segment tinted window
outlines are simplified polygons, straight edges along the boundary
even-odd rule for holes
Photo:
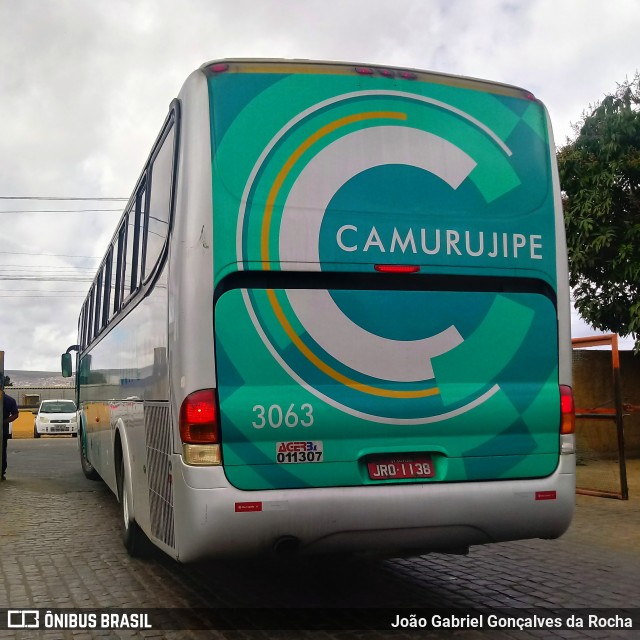
[[[123,286],[124,280],[123,273],[125,260],[124,256],[126,247],[126,218],[119,230],[117,242],[118,246],[117,261],[115,291],[113,311],[115,313],[119,310],[123,297]]]
[[[79,324],[78,335],[78,342],[83,349],[86,345],[85,335],[86,329],[86,324],[85,320],[87,304],[86,299],[81,309]]]
[[[136,228],[135,223],[135,211],[130,211],[126,219],[126,243],[125,262],[123,272],[123,294],[122,301],[126,300],[129,296],[131,292],[135,290],[135,286],[137,274],[137,266],[134,261],[135,235]]]
[[[95,301],[94,303],[95,307],[94,318],[94,331],[93,335],[97,336],[101,328],[101,308],[102,294],[103,274],[103,270],[101,269],[98,275],[96,284],[95,295]]]
[[[144,235],[144,227],[147,202],[147,194],[146,183],[139,190],[136,200],[136,218],[137,222],[136,235],[136,241],[138,273],[137,282],[138,280],[138,285],[142,282],[144,275],[143,251]]]
[[[118,295],[117,291],[118,273],[119,262],[118,249],[118,241],[116,240],[111,246],[111,269],[110,273],[109,286],[108,317],[111,318],[117,309],[117,301]]]
[[[171,205],[171,186],[173,171],[174,141],[174,127],[172,126],[152,162],[148,218],[147,239],[145,259],[145,275],[149,275],[158,260],[167,238],[169,226]]]
[[[91,342],[93,335],[93,324],[94,296],[94,287],[92,287],[89,296],[89,304],[87,318],[87,326],[86,341],[87,345]]]
[[[105,263],[104,272],[104,278],[102,314],[101,324],[102,328],[106,325],[109,319],[109,308],[111,296],[111,288],[113,252],[110,247]]]

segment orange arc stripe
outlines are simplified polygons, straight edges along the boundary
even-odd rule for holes
[[[287,160],[278,174],[270,190],[266,203],[262,226],[261,241],[262,266],[264,270],[270,270],[270,261],[268,245],[270,226],[276,199],[283,184],[294,165],[311,146],[327,135],[341,127],[357,122],[373,119],[386,119],[407,120],[406,113],[396,112],[375,111],[356,114],[339,119],[328,124],[321,128],[303,142]],[[328,376],[345,385],[362,392],[383,397],[398,398],[417,398],[438,395],[440,390],[436,387],[413,391],[398,391],[383,389],[359,383],[336,371],[316,356],[299,337],[287,319],[277,299],[273,290],[267,290],[268,296],[273,309],[281,325],[291,340],[302,354],[313,364]]]
[[[318,141],[335,130],[352,123],[373,119],[386,119],[407,120],[406,113],[396,112],[375,111],[356,114],[344,117],[334,121],[319,129],[302,143],[287,160],[278,174],[270,190],[267,200],[262,224],[261,243],[262,266],[265,271],[270,269],[270,261],[268,244],[270,227],[275,201],[284,182],[294,165],[307,150]]]
[[[339,382],[356,390],[373,395],[376,395],[384,397],[405,399],[426,397],[440,394],[437,387],[413,391],[400,391],[383,389],[359,383],[338,372],[317,357],[304,343],[297,334],[287,319],[277,299],[273,289],[269,289],[267,292],[270,302],[279,321],[287,334],[291,340],[299,350],[308,360],[327,375]]]

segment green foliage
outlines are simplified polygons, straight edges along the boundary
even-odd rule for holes
[[[3,381],[3,387],[8,387],[13,386],[13,384],[10,379],[10,377],[5,375]]]
[[[632,80],[619,85],[616,91],[588,109],[581,123],[575,127],[576,136],[558,151],[558,164],[562,191],[569,258],[570,280],[574,295],[576,308],[582,317],[596,329],[632,336],[636,342],[636,350],[640,349],[640,72]]]

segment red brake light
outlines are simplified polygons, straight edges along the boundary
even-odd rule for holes
[[[357,73],[363,75],[372,75],[374,74],[374,70],[372,68],[366,67],[355,67],[356,74]]]
[[[219,442],[219,432],[217,399],[214,389],[205,389],[193,393],[186,397],[181,406],[179,418],[180,435],[183,442],[193,444],[207,444]]]
[[[216,63],[216,64],[209,66],[209,70],[215,73],[221,73],[226,71],[229,69],[229,65],[225,63]]]
[[[420,271],[420,267],[416,265],[391,265],[376,264],[374,267],[376,271],[384,273],[414,273]]]
[[[560,434],[572,434],[575,430],[575,408],[572,388],[566,385],[560,385],[561,423]]]
[[[403,79],[411,80],[415,80],[419,77],[415,73],[407,71],[401,71],[399,75]]]

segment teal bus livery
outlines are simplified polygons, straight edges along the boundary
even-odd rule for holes
[[[63,373],[71,374],[71,350],[76,349],[80,460],[86,476],[106,482],[121,503],[124,542],[133,555],[149,540],[180,562],[238,554],[364,552],[409,555],[431,551],[458,552],[472,545],[527,538],[556,538],[568,528],[574,508],[575,478],[568,272],[560,194],[549,118],[543,104],[523,89],[497,83],[416,70],[341,63],[275,60],[225,60],[208,63],[189,76],[170,109],[80,312],[78,343],[63,355]]]

